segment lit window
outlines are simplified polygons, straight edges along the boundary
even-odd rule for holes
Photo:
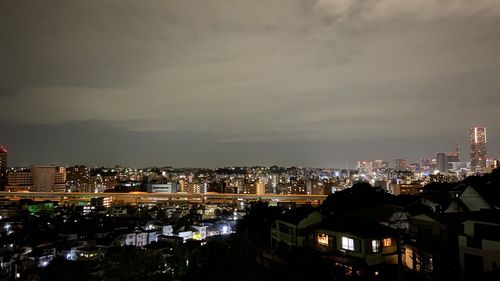
[[[329,236],[326,234],[318,234],[317,237],[317,243],[320,245],[328,246],[329,244]]]
[[[371,243],[371,249],[373,253],[377,253],[380,252],[380,241],[378,240],[372,240]]]
[[[342,237],[342,249],[347,250],[354,251],[354,239],[346,237]]]
[[[392,239],[390,238],[385,238],[383,241],[383,245],[384,247],[388,247],[392,245]]]

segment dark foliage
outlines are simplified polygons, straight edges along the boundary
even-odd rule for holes
[[[169,280],[167,274],[161,273],[165,268],[165,261],[162,255],[155,251],[130,247],[122,247],[109,250],[102,263],[104,281],[129,281],[152,280]]]
[[[369,183],[357,183],[350,188],[331,194],[326,198],[321,207],[321,210],[324,215],[329,215],[338,214],[346,212],[386,203],[390,203],[395,197],[385,192],[381,189],[372,187]]]

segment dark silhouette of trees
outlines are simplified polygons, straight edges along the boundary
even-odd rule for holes
[[[321,210],[324,215],[334,215],[355,210],[361,209],[380,204],[389,203],[394,199],[394,196],[387,193],[383,189],[373,187],[368,183],[357,183],[350,188],[330,194],[325,200],[321,206]]]
[[[278,207],[271,207],[265,202],[256,202],[251,204],[248,213],[237,223],[237,233],[241,236],[246,236],[254,246],[264,248],[269,245],[271,230],[271,224],[282,214],[282,208]]]
[[[122,247],[118,248],[114,248],[109,250],[102,263],[102,268],[104,272],[103,279],[105,281],[129,281],[152,280],[170,280],[169,276],[163,272],[165,269],[165,259],[160,253],[156,251],[131,247]]]

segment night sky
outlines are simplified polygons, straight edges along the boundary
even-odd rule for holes
[[[500,127],[497,122],[500,111],[500,1],[494,0],[138,0],[0,0],[0,143],[9,147],[9,165],[56,164],[120,165],[141,167],[155,165],[209,167],[229,165],[298,165],[318,167],[343,167],[357,160],[385,159],[392,164],[395,157],[407,158],[411,161],[453,150],[455,141],[460,141],[463,156],[468,160],[467,134],[470,126],[485,126],[488,130],[488,155],[500,158]]]

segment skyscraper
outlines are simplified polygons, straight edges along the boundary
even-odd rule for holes
[[[474,127],[470,129],[470,153],[471,171],[483,171],[486,166],[487,150],[487,137],[486,128],[482,127]]]
[[[447,153],[448,163],[453,162],[460,162],[460,150],[458,142],[456,142],[455,146],[455,150],[452,152]]]
[[[4,190],[7,180],[7,174],[6,176],[7,168],[7,148],[3,146],[0,146],[0,190]]]
[[[437,170],[441,173],[447,173],[448,167],[448,159],[446,154],[444,153],[437,153],[436,161],[437,163]]]
[[[5,175],[7,168],[7,156],[8,152],[6,147],[4,146],[0,146],[0,178],[1,178]]]

